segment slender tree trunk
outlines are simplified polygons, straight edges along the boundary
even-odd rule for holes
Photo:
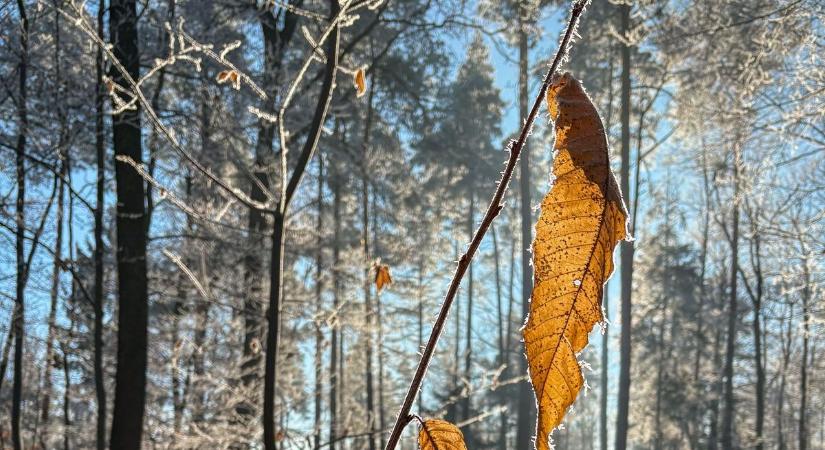
[[[252,395],[240,404],[237,409],[244,421],[252,420],[259,401],[254,394],[259,388],[261,361],[263,355],[261,342],[263,338],[263,277],[265,236],[268,232],[265,214],[261,211],[251,207],[248,218],[249,236],[248,251],[244,264],[244,272],[246,291],[244,302],[244,338],[243,361],[241,365],[241,379],[243,384]],[[258,16],[264,47],[263,63],[264,69],[263,80],[264,88],[270,96],[263,109],[269,113],[275,113],[275,99],[279,86],[281,65],[284,49],[291,39],[296,28],[298,16],[287,10],[277,12],[263,11]],[[271,184],[267,174],[273,165],[273,144],[275,125],[268,120],[260,119],[258,126],[250,198],[260,203],[266,203],[267,195]],[[274,275],[280,277],[280,269],[274,272],[279,261],[270,261],[270,278]],[[269,234],[274,234],[274,229],[280,226],[283,233],[283,224],[273,224]],[[274,438],[274,421],[269,425],[264,425],[265,430],[270,427]],[[279,16],[283,12],[282,27],[279,31]],[[270,256],[274,255],[277,249],[272,249]],[[279,279],[276,287],[280,289]],[[267,336],[267,344],[271,337]],[[279,245],[273,242],[273,246]]]
[[[15,345],[11,421],[13,450],[22,450],[22,442],[20,434],[20,427],[23,375],[22,366],[23,362],[25,286],[27,281],[26,264],[24,252],[25,246],[25,199],[26,179],[25,157],[28,128],[27,93],[27,80],[29,41],[29,22],[23,0],[18,0],[17,4],[21,23],[21,47],[19,69],[18,133],[16,147],[16,173],[17,181],[16,216],[16,297],[13,324]]]
[[[210,302],[201,299],[195,308],[195,329],[193,335],[193,343],[194,347],[191,358],[192,362],[193,382],[192,380],[191,396],[192,400],[190,430],[192,425],[199,427],[203,425],[205,412],[206,394],[204,387],[206,376],[205,358],[204,356],[209,318]],[[191,173],[187,175],[187,185],[191,187],[192,181]],[[202,266],[205,266],[205,255],[201,255],[202,261]],[[185,384],[188,386],[190,382],[189,375]],[[207,280],[207,274],[203,273],[202,277]]]
[[[280,341],[280,324],[283,293],[284,239],[285,220],[289,209],[289,203],[317,146],[330,104],[335,82],[338,61],[340,30],[337,25],[326,43],[326,56],[327,62],[318,100],[309,129],[309,133],[292,175],[288,182],[286,176],[286,154],[282,148],[281,194],[277,208],[273,215],[272,242],[269,276],[270,280],[269,303],[267,313],[266,361],[264,378],[263,423],[263,441],[265,450],[274,450],[276,446],[275,419],[275,398],[277,383],[277,369]],[[330,0],[330,19],[336,17],[341,9],[338,0]]]
[[[339,346],[338,338],[340,326],[339,298],[341,291],[341,284],[339,271],[340,259],[341,229],[341,197],[339,185],[340,181],[339,176],[336,172],[335,178],[330,177],[330,183],[333,193],[333,268],[332,272],[333,280],[333,306],[332,310],[335,318],[331,327],[330,371],[329,375],[330,393],[329,399],[330,421],[329,435],[330,450],[335,450],[336,444],[338,421],[338,394],[339,378],[338,374]]]
[[[631,304],[634,248],[632,242],[623,241],[620,248],[621,278],[621,311],[620,372],[618,394],[617,419],[615,439],[615,450],[625,450],[627,446],[628,423],[629,419],[631,350],[632,322]],[[622,69],[621,74],[621,163],[620,175],[621,181],[621,188],[627,204],[631,204],[630,193],[630,118],[631,96],[631,51],[629,43],[625,42],[621,48]],[[628,36],[630,29],[630,3],[620,5],[621,25],[621,32],[623,36]]]
[[[70,437],[72,430],[71,425],[70,406],[71,384],[69,360],[68,362],[69,355],[65,345],[61,344],[61,349],[63,356],[63,364],[62,364],[64,383],[63,402],[63,426],[64,430],[63,435],[63,443],[64,450],[70,450]]]
[[[608,358],[609,344],[609,334],[606,327],[602,332],[602,340],[600,375],[600,404],[599,419],[600,423],[599,436],[600,450],[607,450],[608,434],[607,426],[608,418],[607,407],[609,390],[608,379],[609,362]],[[608,286],[605,286],[603,293],[603,304],[604,318],[606,324],[609,320]]]
[[[68,164],[66,160],[67,156],[63,151],[61,146],[60,152],[62,156],[58,179],[58,196],[55,220],[56,224],[56,232],[53,262],[52,282],[50,289],[50,303],[48,321],[48,333],[46,345],[44,384],[43,389],[43,396],[41,404],[41,420],[47,429],[50,411],[52,384],[52,371],[54,356],[54,341],[56,325],[57,300],[59,292],[62,258],[63,234],[63,210],[65,187],[62,180],[65,179]]]
[[[324,224],[323,219],[323,204],[324,168],[322,155],[318,154],[318,161],[317,230],[316,269],[315,292],[316,299],[315,324],[315,376],[314,399],[314,449],[319,450],[321,442],[321,418],[323,402],[322,397],[323,382],[322,378],[323,342],[324,338],[322,328],[323,301],[322,297],[323,291],[323,241]]]
[[[94,373],[97,414],[96,421],[96,450],[104,450],[106,446],[106,424],[107,420],[106,409],[106,392],[104,380],[103,357],[103,332],[104,296],[103,292],[104,272],[103,214],[105,207],[105,147],[104,110],[103,53],[99,46],[96,51],[95,69],[96,73],[95,109],[96,190],[96,204],[94,214],[94,309],[93,341],[94,349]],[[105,1],[101,0],[98,6],[97,17],[97,31],[99,39],[104,40],[104,17],[106,8]]]
[[[244,325],[244,337],[243,360],[241,364],[241,380],[246,389],[247,396],[236,409],[244,421],[252,420],[257,405],[257,384],[260,379],[263,308],[263,289],[264,245],[267,226],[266,217],[263,212],[255,208],[250,208],[248,214],[249,237],[247,254],[244,259],[244,282],[246,290],[243,313]],[[255,149],[253,173],[254,179],[251,185],[250,198],[259,203],[265,203],[267,199],[266,193],[271,185],[266,171],[272,166],[274,124],[260,119]],[[278,40],[277,25],[269,12],[263,12],[260,16],[260,20],[264,49],[264,82],[268,92],[276,92],[276,72],[278,68]],[[274,109],[274,99],[265,104],[265,109],[271,113]]]
[[[723,411],[721,445],[724,450],[733,449],[734,437],[734,431],[735,399],[733,387],[733,365],[735,353],[735,349],[738,299],[737,294],[738,267],[739,223],[739,179],[741,152],[740,143],[736,142],[734,147],[733,178],[734,187],[733,196],[733,210],[731,246],[731,261],[730,290],[728,314],[728,327],[726,345],[725,365],[723,374],[724,382],[724,407]]]
[[[144,180],[128,163],[115,160],[115,172],[117,191],[117,254],[119,299],[117,369],[111,436],[111,447],[124,450],[137,450],[141,448],[146,383],[148,306]],[[136,0],[112,0],[109,15],[111,39],[115,56],[135,81],[139,76],[139,57]],[[137,105],[134,110],[127,110],[113,116],[113,145],[116,158],[122,156],[130,158],[139,165],[142,160],[142,145],[139,110]],[[112,75],[113,82],[125,86],[124,76],[114,68]]]
[[[373,381],[373,341],[372,337],[373,331],[373,309],[370,285],[370,274],[369,223],[369,198],[366,167],[366,153],[368,146],[369,129],[372,113],[371,100],[367,116],[367,130],[365,134],[364,149],[364,157],[362,164],[361,194],[362,198],[362,247],[364,268],[363,279],[363,284],[365,324],[365,383],[366,399],[365,412],[369,431],[375,431],[375,411]],[[376,450],[375,435],[367,436],[369,450]]]
[[[756,279],[756,289],[755,298],[753,298],[753,320],[752,324],[754,344],[754,362],[756,374],[755,399],[756,407],[755,427],[756,435],[756,450],[764,450],[764,435],[763,435],[765,411],[765,388],[766,384],[765,367],[763,357],[763,344],[762,321],[763,274],[761,267],[761,245],[760,238],[757,227],[754,225],[753,234],[753,246],[755,253],[752,259],[752,264],[754,267],[754,275]]]
[[[56,233],[53,260],[52,283],[50,289],[50,303],[48,321],[48,329],[43,381],[43,397],[41,403],[41,420],[45,428],[40,437],[41,445],[45,447],[48,440],[50,408],[52,389],[52,372],[54,356],[54,338],[56,326],[57,301],[59,292],[62,258],[63,234],[63,212],[65,188],[64,182],[68,169],[68,153],[65,147],[66,143],[67,123],[62,88],[63,81],[61,69],[61,52],[60,13],[55,10],[54,28],[53,32],[55,52],[53,61],[57,86],[55,94],[55,100],[59,126],[57,152],[60,159],[60,166],[57,177],[58,191],[58,196],[55,220],[56,224]],[[56,1],[54,6],[59,7]]]
[[[807,412],[808,363],[810,328],[810,313],[809,309],[810,293],[810,274],[808,266],[808,259],[807,254],[803,264],[804,285],[802,293],[803,309],[802,352],[802,358],[800,364],[800,401],[799,414],[798,437],[798,446],[799,450],[807,450],[808,446]]]
[[[181,351],[183,347],[180,335],[180,321],[186,312],[187,292],[186,286],[187,280],[184,271],[178,271],[177,294],[172,306],[172,337],[171,341],[172,351],[172,363],[171,378],[173,405],[173,429],[172,444],[174,448],[182,429],[182,422],[186,407],[186,393],[188,385],[188,375],[186,380],[181,380]],[[192,204],[192,178],[188,174],[185,178],[185,200],[187,204]],[[191,215],[186,215],[186,229],[189,234],[193,234],[193,223]],[[184,261],[190,260],[188,248],[184,248]]]
[[[4,341],[2,353],[2,357],[0,357],[0,391],[2,391],[3,383],[5,379],[5,375],[8,364],[10,352],[14,338],[15,325],[14,320],[14,316],[12,316],[8,329],[5,341]],[[2,441],[0,441],[0,448],[2,448]]]
[[[383,350],[384,340],[382,312],[381,291],[376,290],[376,309],[377,341],[376,349],[378,362],[378,420],[379,430],[385,430],[386,426],[384,386],[385,385],[384,364],[384,354]],[[378,221],[376,192],[373,189],[372,196],[373,211],[372,218],[373,241],[375,254],[381,255],[380,242],[378,235]],[[384,449],[386,442],[386,435],[383,431],[378,434],[380,449]]]
[[[531,254],[530,249],[532,241],[532,206],[530,202],[531,195],[529,147],[526,142],[520,156],[520,174],[521,246],[520,250],[521,258],[522,317],[526,318],[529,313],[529,305],[533,284],[533,277],[530,261]],[[526,6],[521,2],[518,10],[519,80],[519,111],[520,123],[524,123],[528,115],[529,90],[528,85],[529,66],[528,25],[526,21]],[[531,446],[531,438],[535,433],[535,413],[536,409],[533,391],[529,383],[525,381],[519,383],[517,423],[516,449],[526,449]],[[527,373],[528,367],[526,357],[522,356],[520,360],[520,373]]]
[[[713,389],[713,396],[710,400],[709,410],[709,432],[707,445],[709,450],[716,450],[719,445],[719,411],[722,404],[722,400],[724,387],[724,379],[720,372],[716,378]],[[717,296],[718,302],[716,306],[716,313],[718,317],[722,317],[724,310],[724,300],[728,289],[727,282],[726,267],[721,267],[722,271],[719,276],[719,283]],[[715,327],[713,348],[712,367],[717,368],[722,367],[722,357],[721,353],[722,343],[722,327]]]
[[[508,372],[506,367],[508,354],[504,336],[506,320],[504,311],[500,269],[500,250],[496,227],[491,226],[493,240],[494,262],[494,271],[496,291],[496,299],[498,323],[498,345],[499,349],[497,365],[501,368],[502,366],[500,377],[506,380]],[[497,446],[499,450],[506,450],[507,440],[507,413],[502,413],[499,418],[500,422],[499,429],[499,434],[497,440]],[[502,406],[507,407],[507,398],[506,396],[501,399]]]
[[[473,290],[474,286],[473,267],[472,261],[470,261],[468,269],[467,310],[467,314],[465,336],[465,348],[464,355],[465,359],[464,370],[464,378],[471,381],[472,357],[472,330],[473,308]],[[468,216],[467,221],[468,241],[472,239],[473,233],[475,202],[474,194],[471,188]],[[471,408],[470,393],[462,397],[461,419],[464,420],[470,417],[471,413]],[[468,442],[468,446],[473,446],[471,432],[465,438]]]
[[[789,312],[787,316],[789,321],[785,333],[780,333],[783,340],[781,343],[782,355],[782,362],[779,385],[777,413],[776,417],[778,450],[787,450],[787,444],[784,431],[785,411],[785,398],[787,378],[787,372],[790,361],[792,340],[792,331],[793,325],[792,321],[793,313],[793,304],[788,302],[790,305]],[[786,320],[782,319],[780,323],[780,332]]]

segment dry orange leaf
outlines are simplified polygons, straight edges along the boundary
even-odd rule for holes
[[[422,422],[419,434],[419,446],[420,450],[467,450],[462,433],[459,428],[447,421],[436,419],[429,419]]]
[[[390,275],[390,270],[388,265],[375,264],[375,283],[378,291],[382,291],[383,287],[392,283],[392,279]]]
[[[614,270],[612,258],[615,245],[627,236],[627,214],[620,190],[610,169],[606,137],[600,117],[580,83],[568,73],[555,78],[547,93],[548,108],[555,125],[555,156],[553,164],[554,184],[542,203],[533,245],[534,284],[529,316],[523,331],[531,381],[539,404],[536,444],[538,450],[548,450],[550,434],[561,422],[567,409],[575,400],[584,383],[577,355],[588,344],[588,335],[595,324],[603,320],[601,303],[604,284]]]
[[[361,97],[365,94],[367,89],[366,80],[365,70],[363,68],[359,68],[354,75],[354,79],[353,79],[356,90],[357,97]]]
[[[223,70],[225,71],[220,71],[216,77],[217,84],[223,84],[227,82],[231,82],[234,89],[240,89],[240,78],[238,72],[235,70]]]

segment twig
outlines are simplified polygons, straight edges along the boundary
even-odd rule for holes
[[[577,25],[578,20],[589,0],[578,0],[573,3],[570,19],[552,63],[543,81],[526,121],[522,126],[518,140],[510,147],[510,155],[505,168],[489,206],[465,253],[460,258],[454,275],[413,378],[409,387],[386,446],[384,450],[394,450],[406,425],[410,420],[410,411],[419,391],[439,338],[442,332],[462,279],[471,261],[493,221],[503,208],[502,200],[505,194],[523,147],[532,130],[532,126],[554,75],[566,55],[568,45]]]

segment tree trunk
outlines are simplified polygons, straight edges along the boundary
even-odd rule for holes
[[[607,432],[608,413],[607,413],[609,388],[608,381],[608,372],[609,368],[608,364],[609,338],[609,334],[606,327],[602,332],[602,341],[600,373],[600,404],[599,419],[600,423],[599,436],[600,450],[607,450],[607,445],[608,439]],[[608,286],[605,286],[603,294],[603,303],[602,308],[604,312],[604,319],[605,323],[609,322]]]
[[[115,171],[117,194],[117,254],[119,302],[117,368],[111,436],[111,447],[126,450],[139,450],[141,446],[146,384],[148,307],[144,179],[127,163],[115,160]],[[136,0],[112,0],[110,8],[110,33],[115,57],[126,69],[132,79],[137,80],[139,76],[139,57]],[[116,158],[122,156],[130,158],[139,165],[142,160],[142,150],[139,105],[134,109],[125,111],[113,116],[113,145]],[[122,86],[127,85],[122,74],[113,68],[112,81]]]
[[[265,450],[275,450],[276,445],[275,420],[275,396],[277,384],[277,369],[280,341],[280,323],[283,294],[284,238],[285,221],[291,198],[300,181],[302,175],[313,154],[318,142],[329,107],[335,81],[338,61],[340,29],[336,27],[327,41],[326,50],[327,65],[308,135],[292,175],[287,184],[286,173],[281,172],[281,195],[277,209],[273,215],[272,243],[269,275],[270,281],[269,303],[267,313],[266,361],[264,378],[263,425],[263,438]],[[330,18],[336,17],[341,9],[338,0],[330,0]],[[282,149],[283,170],[286,170],[286,149]]]
[[[761,268],[761,248],[758,230],[754,226],[753,240],[753,244],[755,248],[755,254],[752,261],[754,268],[754,273],[756,280],[756,289],[755,298],[753,298],[753,322],[752,322],[754,345],[754,362],[756,374],[755,399],[756,407],[755,427],[756,435],[756,450],[764,450],[764,438],[763,431],[764,427],[765,405],[765,389],[766,383],[765,368],[763,358],[763,339],[761,318],[762,314],[763,280],[764,279]]]
[[[719,410],[721,405],[724,386],[724,381],[721,375],[716,378],[713,389],[713,396],[710,401],[709,410],[709,432],[707,445],[709,450],[717,450],[719,443]],[[712,367],[717,368],[722,365],[721,347],[723,330],[722,327],[715,327],[713,348]],[[716,309],[716,316],[721,317],[724,311],[724,299],[727,292],[727,278],[724,267],[721,267],[722,272],[719,276],[719,288],[717,298],[719,302]]]
[[[315,292],[316,299],[315,322],[315,359],[314,414],[314,449],[319,450],[321,434],[322,394],[323,383],[322,378],[323,342],[324,338],[321,325],[323,312],[323,285],[322,281],[323,273],[322,269],[323,261],[323,224],[323,197],[324,175],[323,158],[319,153],[318,161],[317,229],[316,269]]]
[[[70,446],[70,436],[72,432],[71,426],[70,405],[71,383],[69,362],[68,361],[69,355],[65,344],[61,343],[61,351],[63,355],[63,363],[62,365],[64,381],[63,402],[63,426],[64,430],[63,437],[64,450],[69,450]]]
[[[473,264],[470,260],[468,270],[467,309],[467,314],[465,336],[465,349],[464,354],[465,358],[464,379],[471,380],[472,358],[472,330],[473,308],[473,287],[474,289]],[[474,194],[471,187],[469,208],[467,221],[468,241],[472,240],[473,232],[475,203]],[[470,392],[466,395],[462,396],[462,414],[461,419],[465,420],[471,416],[471,410]],[[472,433],[468,433],[465,438],[468,442],[468,447],[474,447],[472,440]]]
[[[51,396],[52,392],[52,372],[54,356],[54,338],[56,326],[57,300],[59,292],[62,258],[63,236],[63,226],[65,187],[64,183],[68,169],[68,153],[66,149],[67,120],[61,87],[63,82],[61,70],[60,39],[60,13],[55,10],[55,27],[53,31],[55,51],[54,58],[55,78],[58,86],[55,93],[56,110],[58,115],[59,129],[57,151],[60,161],[60,165],[56,179],[58,187],[58,196],[55,220],[56,226],[56,233],[53,258],[52,282],[50,288],[50,303],[48,321],[48,327],[43,382],[43,397],[41,403],[41,420],[45,429],[40,437],[42,447],[46,447],[49,424]]]
[[[333,193],[333,268],[332,272],[333,280],[333,305],[332,312],[335,318],[331,327],[330,372],[329,376],[330,392],[329,400],[330,420],[329,434],[330,450],[335,450],[336,446],[338,413],[338,393],[339,379],[338,374],[339,344],[338,340],[340,318],[339,309],[341,289],[340,271],[341,217],[341,197],[339,184],[341,180],[336,172],[335,178],[330,177],[330,183]]]
[[[29,23],[23,0],[17,0],[21,24],[21,47],[19,71],[18,133],[16,147],[16,177],[17,187],[16,210],[16,298],[13,318],[14,338],[15,343],[12,402],[12,441],[14,450],[22,450],[22,443],[20,433],[20,425],[23,377],[22,366],[23,362],[25,287],[27,279],[27,270],[24,252],[25,244],[25,199],[26,179],[25,156],[28,127],[27,94],[27,80],[29,41]]]
[[[363,291],[365,302],[364,306],[365,328],[365,387],[366,395],[365,416],[367,420],[369,431],[375,431],[375,411],[373,385],[373,341],[372,337],[373,329],[373,309],[370,286],[370,274],[369,225],[369,198],[366,167],[366,151],[368,147],[369,129],[372,113],[371,102],[370,100],[367,118],[367,130],[365,134],[364,149],[364,158],[362,165],[361,195],[362,199],[362,247],[364,268]],[[367,437],[369,450],[376,450],[375,436],[371,434]]]
[[[497,363],[500,368],[505,367],[501,371],[500,378],[507,379],[507,374],[506,365],[508,361],[508,350],[506,346],[504,337],[506,320],[503,308],[503,300],[500,269],[500,250],[496,227],[491,225],[492,231],[494,259],[494,270],[496,293],[496,299],[498,323],[498,344],[499,350]],[[499,450],[506,450],[507,440],[507,413],[501,413],[500,416],[499,434],[497,440],[497,446]],[[503,397],[501,401],[503,407],[507,408],[507,397]]]
[[[520,185],[521,237],[521,261],[522,317],[526,318],[529,313],[529,305],[533,284],[533,277],[530,261],[531,256],[530,247],[532,243],[532,206],[530,202],[531,194],[529,151],[529,147],[526,142],[520,154]],[[516,449],[528,449],[531,445],[531,437],[535,432],[536,401],[529,382],[524,381],[519,384],[516,444]],[[519,2],[518,21],[519,65],[519,111],[520,123],[524,123],[528,115],[529,90],[528,86],[529,64],[528,30],[527,28],[525,7]],[[527,373],[528,369],[526,357],[520,357],[520,373]]]
[[[243,361],[241,365],[241,380],[247,391],[253,393],[252,397],[245,399],[236,409],[244,420],[250,420],[257,409],[258,400],[254,393],[259,391],[258,385],[263,354],[261,343],[263,336],[263,277],[265,238],[267,231],[266,217],[263,212],[250,207],[248,220],[249,234],[248,252],[244,262],[244,272],[246,291],[244,301],[244,338]],[[263,39],[264,53],[263,87],[270,97],[264,105],[265,112],[272,114],[275,110],[275,100],[279,87],[280,71],[284,49],[291,40],[297,25],[298,16],[287,10],[279,10],[278,13],[264,10],[258,17]],[[253,177],[249,198],[260,203],[265,203],[268,198],[266,194],[270,187],[270,181],[267,175],[273,164],[272,160],[275,125],[267,120],[259,119],[254,158]],[[283,12],[282,30],[278,29],[280,12]],[[272,266],[279,262],[271,262]],[[274,273],[270,269],[270,277]]]
[[[810,317],[809,304],[811,292],[810,287],[810,272],[808,266],[808,256],[806,255],[803,265],[804,285],[802,293],[803,308],[802,351],[802,357],[800,367],[800,405],[799,409],[798,442],[799,450],[807,450],[808,446],[807,413],[807,390],[809,341],[810,333]]]
[[[384,386],[385,382],[384,373],[384,353],[383,351],[384,339],[382,313],[382,304],[380,296],[381,292],[376,290],[376,309],[377,341],[376,348],[378,363],[378,420],[379,430],[386,430],[386,424]],[[373,211],[372,218],[372,224],[374,252],[380,256],[381,250],[379,246],[380,242],[378,238],[378,227],[377,202],[376,193],[373,189],[372,196]],[[382,431],[378,434],[380,449],[385,448],[387,435]]]
[[[724,380],[724,407],[723,411],[721,445],[724,450],[732,449],[734,440],[734,406],[735,399],[733,387],[733,366],[735,351],[737,312],[738,251],[739,237],[739,195],[740,143],[736,142],[734,147],[733,178],[734,187],[733,196],[733,210],[731,246],[731,259],[730,290],[728,314],[728,326],[726,346],[725,364],[723,374]]]
[[[787,315],[789,321],[785,334],[781,333],[785,321],[783,318],[780,323],[780,335],[784,341],[781,342],[782,356],[782,361],[779,384],[777,414],[776,418],[777,430],[777,446],[778,450],[787,450],[787,444],[784,431],[785,411],[784,412],[787,377],[787,372],[790,361],[792,340],[792,331],[793,325],[792,321],[793,313],[793,304],[788,301],[790,307],[790,311]]]
[[[615,450],[625,450],[627,446],[628,423],[629,419],[631,351],[632,320],[631,305],[634,248],[632,242],[623,241],[620,248],[621,280],[621,314],[620,368],[618,394],[617,417],[615,440]],[[620,172],[621,190],[625,197],[626,204],[631,204],[630,193],[630,118],[631,96],[631,50],[628,42],[624,42],[621,48],[622,67],[621,72],[621,165]],[[620,5],[621,26],[620,31],[623,36],[628,37],[630,30],[630,3]]]
[[[106,439],[106,392],[104,380],[103,357],[103,334],[104,296],[103,292],[104,270],[103,216],[105,205],[105,150],[104,107],[103,56],[102,49],[98,47],[96,51],[95,69],[96,73],[95,112],[96,186],[96,205],[94,213],[94,317],[93,337],[94,353],[94,373],[97,414],[96,421],[96,450],[104,450],[107,444]],[[101,0],[98,6],[97,19],[97,31],[99,39],[104,40],[104,16],[106,8],[105,1]]]
[[[265,237],[267,227],[266,218],[263,212],[256,208],[250,208],[248,214],[249,237],[247,254],[244,259],[244,284],[246,289],[243,312],[244,326],[244,337],[243,360],[241,364],[241,380],[248,394],[236,409],[244,422],[251,420],[256,409],[257,400],[255,394],[258,390],[256,386],[260,379],[262,330],[263,302],[263,277]],[[253,173],[254,179],[251,184],[250,198],[259,203],[265,203],[267,199],[266,192],[271,186],[266,172],[272,165],[274,124],[260,119],[255,149]],[[264,52],[264,85],[268,92],[273,93],[277,90],[276,81],[279,64],[277,23],[269,12],[263,12],[259,19],[263,38]],[[271,113],[274,109],[274,100],[269,100],[264,108]]]
[[[41,420],[47,429],[50,413],[50,408],[52,385],[51,379],[54,356],[54,339],[56,324],[57,301],[59,290],[62,260],[63,232],[63,209],[65,189],[63,181],[67,171],[68,162],[66,161],[67,155],[60,146],[60,151],[62,158],[57,182],[59,186],[55,220],[56,224],[56,233],[53,260],[53,267],[50,291],[50,303],[48,321],[48,332],[46,345],[44,382],[41,406]]]
[[[5,379],[5,375],[8,364],[10,352],[14,338],[15,324],[13,315],[8,328],[8,331],[3,345],[2,356],[0,359],[0,391],[2,391],[3,383]],[[2,441],[0,441],[0,448],[2,448]]]

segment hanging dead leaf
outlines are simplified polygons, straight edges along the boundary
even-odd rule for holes
[[[614,246],[627,237],[627,212],[615,178],[610,169],[607,143],[603,126],[595,108],[578,81],[567,73],[554,79],[547,94],[549,113],[555,124],[555,156],[553,164],[554,184],[542,203],[533,245],[534,285],[529,316],[523,331],[530,376],[539,406],[535,447],[541,450],[550,449],[549,436],[553,429],[560,425],[567,409],[575,400],[584,383],[577,355],[587,345],[589,333],[595,324],[603,320],[601,300],[604,284],[614,270],[612,259]]]
[[[230,76],[231,71],[225,70],[219,72],[216,77],[216,80],[218,84],[222,84],[228,81]]]
[[[382,265],[377,263],[374,265],[375,269],[375,283],[378,291],[380,292],[383,288],[383,287],[392,283],[392,279],[390,274],[390,270],[388,265]]]
[[[236,70],[225,70],[218,73],[216,80],[218,84],[223,84],[228,82],[232,82],[232,87],[236,90],[240,90],[240,76]]]
[[[459,428],[447,421],[436,419],[429,419],[422,422],[419,434],[419,446],[420,450],[467,450],[463,435]]]
[[[367,88],[366,81],[366,77],[364,68],[360,68],[355,72],[353,81],[356,91],[357,97],[363,96],[366,92]]]

